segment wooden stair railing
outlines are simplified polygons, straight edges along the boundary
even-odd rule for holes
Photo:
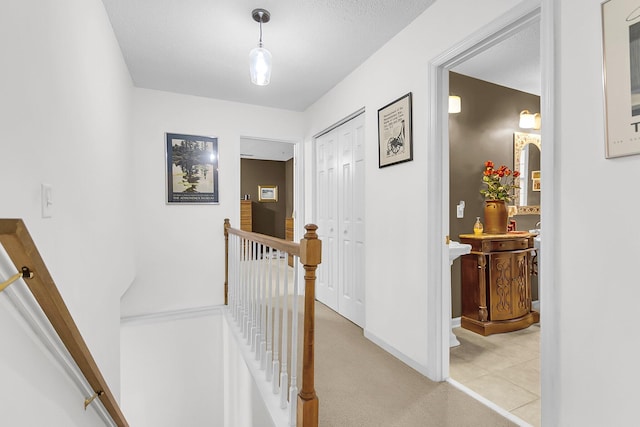
[[[316,234],[317,226],[312,224],[305,226],[306,232],[299,244],[294,242],[232,228],[227,218],[224,222],[225,246],[225,304],[229,304],[229,269],[230,235],[236,236],[243,241],[236,250],[249,252],[256,251],[257,245],[275,249],[283,252],[294,257],[298,257],[305,271],[304,318],[302,372],[302,385],[297,397],[296,419],[298,427],[318,427],[319,402],[314,387],[314,340],[315,318],[315,292],[316,270],[321,261],[321,242]],[[250,246],[247,250],[246,245],[252,245],[256,246]],[[293,406],[293,401],[288,403]]]
[[[25,283],[77,365],[95,394],[92,398],[85,400],[85,407],[95,399],[99,399],[107,412],[118,427],[127,427],[128,424],[123,414],[99,369],[52,278],[43,260],[24,223],[21,219],[0,219],[0,242],[9,256],[15,267],[25,275]],[[33,277],[26,276],[24,266],[31,273]]]

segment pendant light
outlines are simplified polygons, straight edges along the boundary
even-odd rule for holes
[[[250,51],[250,71],[252,83],[261,86],[269,85],[270,80],[272,55],[267,49],[263,48],[262,37],[262,24],[270,21],[270,13],[264,9],[254,9],[252,12],[253,19],[260,24],[260,36],[258,46]]]

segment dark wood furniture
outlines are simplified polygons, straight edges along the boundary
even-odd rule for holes
[[[485,336],[496,333],[509,332],[525,328],[539,321],[539,313],[531,309],[531,256],[534,234],[526,233],[510,233],[497,235],[485,234],[478,236],[471,234],[459,235],[461,244],[472,244],[471,253],[461,257],[461,286],[462,308],[461,327]]]

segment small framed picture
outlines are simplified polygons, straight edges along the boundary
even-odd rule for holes
[[[531,174],[531,179],[534,180],[538,179],[539,180],[541,176],[539,170],[535,171],[532,171]]]
[[[412,95],[411,92],[378,110],[379,150],[379,168],[413,160],[412,141]]]
[[[278,202],[278,187],[274,185],[266,185],[264,186],[258,186],[258,193],[260,202]]]
[[[532,179],[532,191],[536,192],[540,192],[541,190],[541,180],[539,179]]]
[[[218,139],[214,137],[200,136],[170,133],[166,133],[165,149],[166,153],[167,189],[167,204],[219,204],[218,161]]]

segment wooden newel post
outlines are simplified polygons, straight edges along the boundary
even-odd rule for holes
[[[315,318],[315,290],[316,270],[321,261],[321,242],[316,234],[317,226],[313,224],[305,225],[306,233],[300,243],[300,260],[305,270],[304,338],[302,376],[302,388],[298,395],[297,414],[297,427],[318,427],[319,402],[314,387],[314,340]]]
[[[231,227],[229,218],[225,218],[224,223],[225,248],[225,271],[224,294],[224,304],[228,306],[228,275],[229,253],[229,236],[228,229]]]

